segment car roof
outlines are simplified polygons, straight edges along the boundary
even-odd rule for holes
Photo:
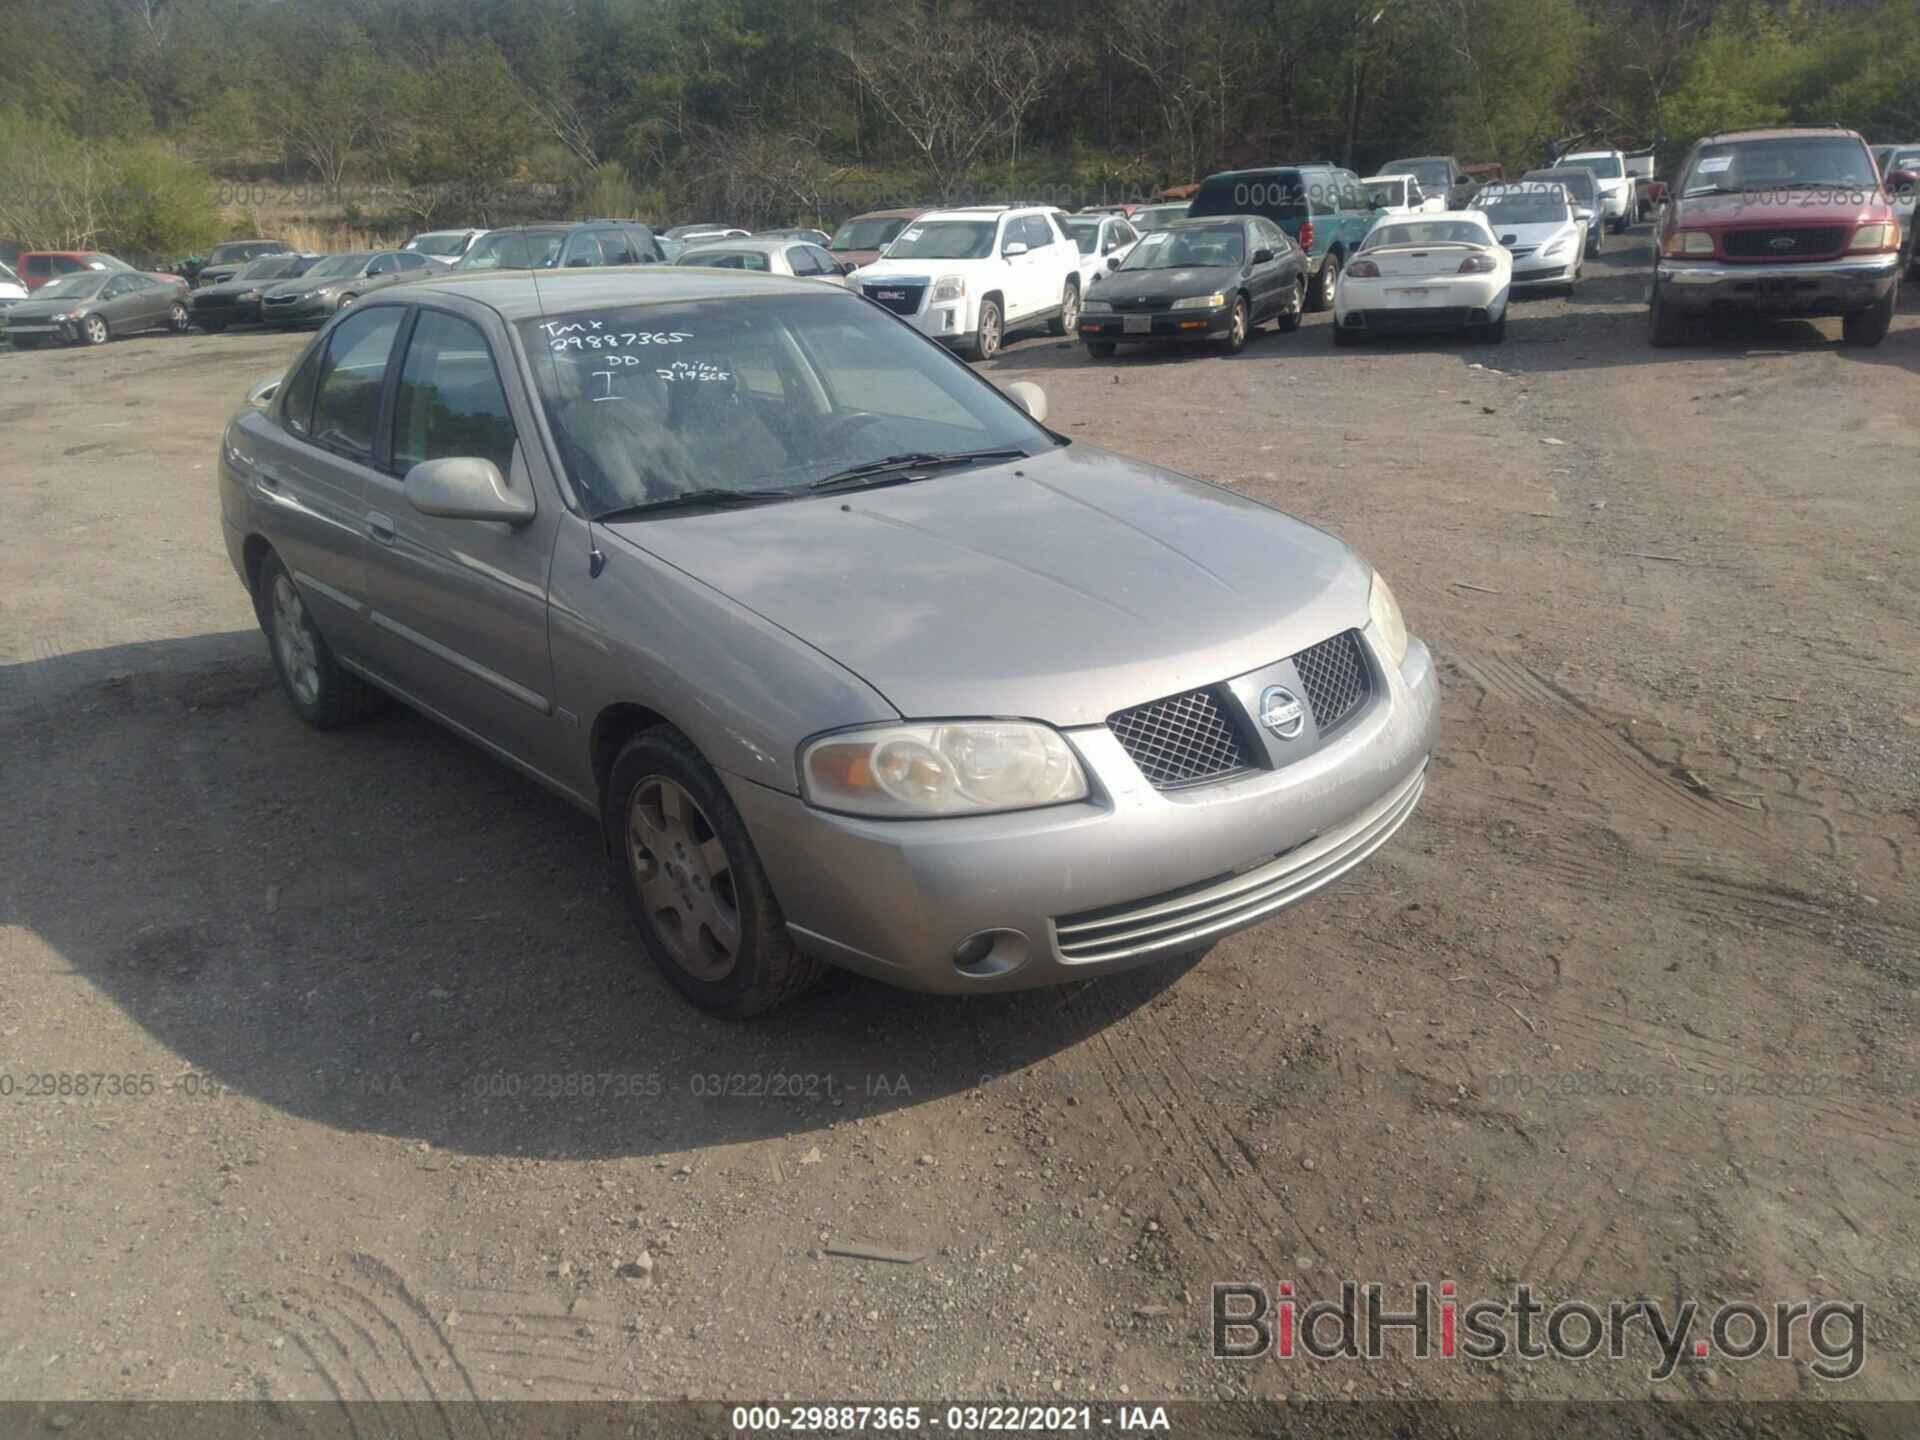
[[[511,323],[595,307],[682,303],[713,299],[748,298],[787,293],[805,295],[832,294],[815,280],[743,271],[650,265],[537,272],[523,270],[451,272],[391,286],[377,292],[381,303],[424,301],[451,293],[486,305]]]
[[[1555,180],[1572,178],[1581,173],[1593,178],[1593,173],[1588,166],[1563,164],[1560,165],[1529,170],[1520,178],[1524,180],[1546,179]]]
[[[731,238],[719,237],[689,245],[679,257],[681,261],[704,250],[729,251],[733,252],[746,251],[769,253],[799,244],[811,243],[791,236],[783,237],[748,236]]]
[[[1225,223],[1250,221],[1261,217],[1244,213],[1227,213],[1219,215],[1202,217],[1185,217],[1172,221],[1157,233],[1166,233],[1178,230],[1189,229],[1194,230],[1215,227]]]
[[[1575,152],[1568,152],[1560,157],[1562,163],[1588,158],[1604,158],[1625,153],[1614,149],[1602,149],[1598,150],[1586,150]]]
[[[1314,170],[1333,170],[1339,168],[1328,162],[1304,162],[1300,163],[1284,163],[1217,172],[1206,176],[1202,185],[1249,176],[1269,175],[1280,172]]]
[[[1864,138],[1856,131],[1839,127],[1819,126],[1798,126],[1794,127],[1777,127],[1735,131],[1702,136],[1698,143],[1703,144],[1826,136],[1851,138],[1865,144]]]
[[[849,221],[899,218],[911,219],[927,212],[922,207],[899,207],[868,211],[849,217]]]

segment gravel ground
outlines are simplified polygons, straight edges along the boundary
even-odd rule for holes
[[[1336,353],[1318,315],[1292,337],[1261,333],[1241,355],[1088,357],[1068,341],[1021,339],[988,372],[1041,383],[1066,434],[1227,484],[1337,531],[1382,568],[1442,666],[1444,731],[1424,806],[1396,841],[1335,887],[1197,961],[1053,992],[959,1000],[904,995],[849,976],[749,1027],[706,1020],[681,1003],[641,959],[589,822],[477,751],[405,711],[347,732],[309,733],[285,705],[217,532],[213,447],[248,381],[285,365],[299,338],[239,332],[0,357],[0,898],[0,1199],[0,1396],[66,1398],[920,1397],[1920,1398],[1920,1060],[1920,786],[1920,511],[1913,487],[1920,321],[1912,301],[1878,350],[1840,349],[1837,321],[1757,329],[1658,353],[1643,341],[1644,232],[1611,240],[1576,299],[1521,302],[1502,345],[1410,340]],[[1692,1360],[1657,1384],[1637,1362],[1210,1361],[1211,1283],[1291,1280],[1304,1300],[1336,1295],[1342,1279],[1549,1297],[1864,1301],[1866,1368],[1837,1384],[1795,1359]],[[832,1254],[846,1244],[907,1251],[905,1265]]]

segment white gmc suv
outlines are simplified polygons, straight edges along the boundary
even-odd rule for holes
[[[855,276],[862,294],[891,311],[928,336],[961,351],[969,359],[984,360],[996,354],[1008,332],[1045,322],[1053,335],[1074,334],[1081,302],[1080,254],[1075,243],[1065,235],[1050,208],[1036,206],[995,206],[928,212],[908,225],[875,263],[862,267]]]
[[[1568,153],[1555,162],[1557,166],[1584,166],[1594,173],[1602,201],[1603,223],[1617,233],[1624,232],[1636,219],[1635,180],[1628,170],[1625,154],[1617,150]]]

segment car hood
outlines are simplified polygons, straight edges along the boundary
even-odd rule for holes
[[[1889,218],[1889,208],[1873,198],[1863,203],[1851,197],[1860,192],[1785,191],[1772,198],[1750,194],[1705,195],[1681,198],[1671,206],[1677,225],[1715,228],[1784,227],[1797,228],[1866,223]]]
[[[860,277],[863,281],[899,278],[934,278],[970,267],[992,263],[994,257],[990,255],[968,259],[899,259],[881,258],[861,267]]]
[[[1494,225],[1496,238],[1504,244],[1538,247],[1547,243],[1565,230],[1577,228],[1578,221],[1549,221],[1528,224]]]
[[[939,474],[925,481],[751,508],[617,523],[606,528],[776,624],[859,675],[906,717],[1027,716],[1063,726],[1098,724],[1116,710],[1243,674],[1367,621],[1368,568],[1329,534],[1232,492],[1077,444],[1023,462]]]
[[[267,292],[289,282],[285,280],[251,281],[246,280],[229,279],[213,284],[200,286],[193,292],[195,296],[217,296],[224,297],[254,291]]]
[[[1241,272],[1240,266],[1184,266],[1175,268],[1130,270],[1125,268],[1103,275],[1097,291],[1090,298],[1111,302],[1121,300],[1135,303],[1165,301],[1191,296],[1208,294],[1236,283]]]
[[[65,313],[75,309],[90,308],[100,303],[98,296],[82,297],[67,297],[59,299],[40,299],[37,295],[8,307],[6,314],[11,321],[25,321],[35,319],[44,319],[55,314]]]
[[[259,287],[263,297],[282,295],[299,295],[315,289],[337,285],[352,277],[335,276],[316,279],[300,277],[265,283]]]

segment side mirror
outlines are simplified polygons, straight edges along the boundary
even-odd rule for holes
[[[836,267],[837,273],[843,276],[851,275],[857,267],[852,262],[844,261],[838,263]]]
[[[1114,256],[1108,258],[1106,262],[1106,269],[1109,271],[1118,271],[1122,262],[1120,257]]]
[[[1256,265],[1269,263],[1275,259],[1274,251],[1270,248],[1262,247],[1254,251],[1251,262]]]
[[[1048,410],[1047,398],[1043,389],[1032,382],[1017,381],[1006,387],[1006,394],[1017,404],[1037,423],[1044,424]]]
[[[449,457],[421,462],[408,470],[403,488],[410,504],[423,514],[445,518],[498,521],[513,525],[523,524],[534,518],[535,508],[531,495],[509,489],[496,463],[482,457]]]
[[[1028,253],[1030,247],[1025,241],[1010,241],[1003,248],[1003,256],[1010,258]]]
[[[1594,213],[1591,209],[1581,208],[1576,210],[1575,215],[1577,220],[1583,224],[1591,221]]]
[[[1896,169],[1887,175],[1885,183],[1888,190],[1910,190],[1920,183],[1920,176],[1913,171],[1904,169]]]
[[[255,382],[246,393],[246,403],[256,409],[265,409],[270,405],[282,382],[282,377],[277,375]]]

